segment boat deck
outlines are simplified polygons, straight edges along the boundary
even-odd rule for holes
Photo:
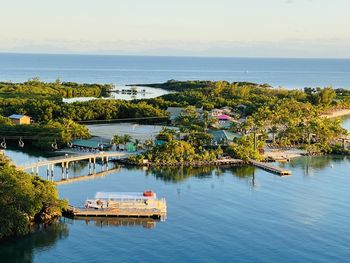
[[[63,214],[68,217],[118,217],[141,218],[146,218],[161,219],[165,217],[165,213],[157,209],[101,209],[81,208],[77,208],[72,206],[68,206],[70,207],[66,210],[65,210]]]

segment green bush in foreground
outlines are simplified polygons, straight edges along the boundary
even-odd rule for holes
[[[58,218],[61,214],[61,210],[66,206],[66,202],[59,199],[57,190],[54,183],[42,180],[38,177],[34,177],[24,172],[16,170],[16,168],[10,165],[8,161],[4,160],[4,157],[0,155],[1,162],[0,163],[0,240],[4,238],[21,236],[29,233],[31,226],[36,223],[49,223]]]

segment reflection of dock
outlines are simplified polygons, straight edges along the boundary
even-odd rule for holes
[[[57,186],[58,185],[67,184],[76,182],[89,180],[93,180],[100,177],[103,177],[111,173],[113,173],[120,170],[120,168],[115,168],[117,169],[111,169],[107,171],[105,171],[98,173],[90,175],[85,175],[81,176],[73,177],[69,179],[62,179],[61,181],[55,182]]]
[[[221,159],[213,161],[197,161],[187,162],[167,163],[158,163],[148,162],[140,164],[138,163],[130,163],[126,160],[119,160],[119,162],[131,165],[145,166],[148,167],[196,167],[217,166],[229,166],[240,165],[244,164],[244,160],[229,158],[225,158],[227,159]]]
[[[74,217],[110,217],[133,218],[145,218],[160,219],[164,219],[165,213],[158,209],[137,209],[129,208],[131,209],[122,208],[124,209],[112,208],[101,209],[83,208],[77,208],[69,205],[69,208],[63,212],[64,216],[76,218]]]
[[[84,220],[88,226],[91,222],[92,223],[96,226],[103,227],[103,226],[124,227],[136,227],[141,226],[144,228],[153,229],[158,221],[154,219],[150,218],[116,218],[94,217],[76,217],[73,219],[80,220]]]
[[[281,176],[290,175],[292,174],[290,170],[287,170],[283,168],[273,166],[273,165],[266,163],[256,161],[252,160],[250,160],[251,164],[259,168],[263,169],[267,171],[281,175]]]

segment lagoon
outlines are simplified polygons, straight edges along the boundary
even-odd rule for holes
[[[19,262],[29,257],[33,262],[127,262],[133,261],[152,262],[177,262],[181,261],[206,262],[312,262],[342,262],[349,256],[350,246],[350,229],[346,227],[350,212],[348,185],[350,181],[348,172],[350,168],[350,159],[343,157],[301,157],[284,166],[294,173],[289,177],[280,177],[252,167],[235,167],[223,169],[216,168],[148,170],[123,168],[98,179],[78,182],[58,186],[61,197],[69,199],[73,205],[82,205],[87,197],[92,197],[98,191],[141,191],[152,188],[158,195],[167,199],[168,213],[166,221],[146,224],[132,224],[124,222],[122,227],[111,223],[62,219],[59,224],[16,241],[1,245],[0,255],[7,262]],[[25,155],[10,151],[9,155],[19,162]],[[17,252],[20,247],[23,253]]]
[[[171,93],[170,92],[166,90],[158,88],[145,87],[139,86],[133,86],[137,92],[136,94],[127,94],[120,92],[111,92],[110,96],[108,97],[103,97],[102,99],[107,99],[124,100],[129,101],[127,100],[143,99],[147,99],[154,98],[167,94]],[[99,99],[101,98],[95,97],[75,97],[71,98],[63,98],[63,102],[67,103],[82,102],[90,101],[95,99]],[[119,87],[115,87],[120,90],[125,89],[130,89],[130,87],[126,86],[123,86]]]

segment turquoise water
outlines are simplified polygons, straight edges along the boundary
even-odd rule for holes
[[[167,200],[168,214],[165,222],[123,222],[124,227],[112,222],[92,222],[63,219],[60,224],[17,241],[1,245],[0,256],[7,262],[22,262],[24,258],[30,258],[34,262],[180,262],[188,261],[203,262],[344,262],[350,254],[350,230],[347,226],[350,211],[348,186],[350,182],[348,171],[350,167],[349,159],[341,157],[317,157],[315,158],[298,158],[285,166],[293,171],[293,175],[289,177],[280,177],[252,167],[236,167],[228,169],[145,170],[141,169],[129,170],[125,168],[101,178],[59,186],[60,197],[67,198],[75,205],[82,205],[87,197],[91,197],[98,191],[141,191],[145,189],[152,189]]]
[[[329,86],[350,88],[350,59],[280,59],[258,58],[214,58],[192,57],[154,57],[132,56],[64,55],[12,54],[0,54],[0,81],[24,81],[33,77],[39,77],[45,81],[53,81],[58,77],[65,81],[70,81],[100,83],[113,83],[117,85],[143,83],[163,82],[170,79],[185,80],[216,80],[239,81],[249,81],[259,83],[268,83],[274,86],[283,86],[291,88],[302,88],[306,86]]]
[[[350,131],[350,116],[345,116],[343,117],[342,118],[342,124],[343,128],[344,128]]]

